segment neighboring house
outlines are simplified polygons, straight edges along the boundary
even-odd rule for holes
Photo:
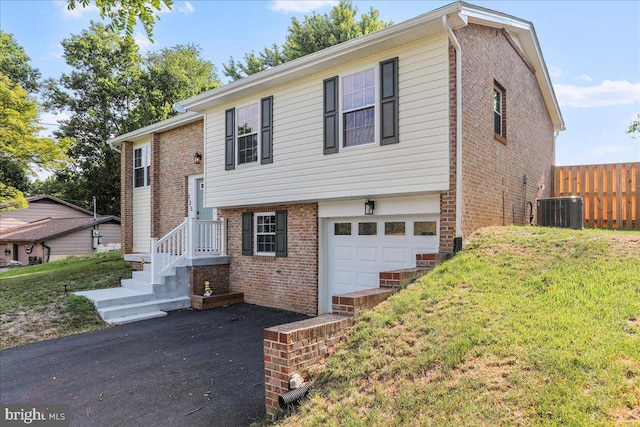
[[[497,224],[527,224],[536,199],[550,196],[556,134],[565,127],[532,23],[467,3],[455,3],[407,21],[284,64],[179,102],[188,113],[109,140],[122,154],[122,188],[123,252],[130,260],[150,255],[162,259],[182,251],[159,249],[148,237],[161,238],[175,226],[179,227],[160,241],[161,245],[186,230],[188,246],[181,258],[190,259],[192,288],[196,266],[206,264],[200,237],[192,231],[210,219],[217,239],[210,256],[228,269],[228,290],[244,293],[245,302],[315,315],[330,312],[332,295],[378,287],[382,272],[415,267],[424,254],[449,254],[461,248],[463,239],[480,227]],[[197,217],[204,207],[215,209],[199,222],[181,222],[183,217]],[[203,154],[202,164],[194,164],[194,154]]]
[[[24,265],[51,261],[71,255],[89,254],[102,249],[118,248],[120,241],[120,219],[114,216],[99,216],[94,220],[93,213],[55,197],[43,195],[28,197],[29,206],[24,209],[3,212],[0,217],[0,256],[3,265],[10,264],[20,264]]]

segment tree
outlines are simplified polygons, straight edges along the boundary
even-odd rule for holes
[[[24,207],[25,201],[21,190],[25,189],[25,180],[28,175],[33,175],[33,166],[44,168],[53,168],[61,166],[66,159],[64,153],[70,142],[66,139],[58,141],[47,138],[38,137],[37,133],[43,129],[38,124],[38,104],[19,84],[10,80],[8,76],[0,73],[0,161],[2,184],[0,188],[0,205],[7,205],[15,207]]]
[[[111,22],[108,28],[117,30],[131,36],[136,23],[140,21],[150,41],[152,41],[153,29],[156,19],[160,19],[156,13],[160,11],[163,4],[170,10],[174,0],[67,0],[69,10],[75,9],[78,5],[84,8],[94,3],[97,8],[102,19],[110,18]]]
[[[628,134],[630,134],[632,138],[636,138],[639,133],[640,135],[640,113],[637,113],[635,117],[631,122],[627,131]]]
[[[33,68],[29,63],[30,59],[26,54],[23,48],[17,43],[12,34],[6,33],[0,30],[0,72],[11,79],[12,81],[20,84],[27,92],[32,93],[36,92],[39,88],[39,81],[41,74],[37,68]]]
[[[349,0],[343,0],[328,13],[321,15],[314,12],[311,16],[305,16],[303,24],[294,17],[289,28],[286,40],[281,49],[275,43],[271,49],[266,48],[257,55],[253,52],[244,55],[244,62],[236,62],[232,56],[229,62],[222,67],[224,75],[234,80],[262,71],[271,67],[309,54],[323,49],[379,30],[391,25],[393,21],[385,22],[380,20],[378,11],[371,7],[368,13],[362,14],[359,21],[356,20],[357,10]]]
[[[89,206],[94,195],[101,213],[120,215],[120,155],[109,147],[106,141],[111,137],[134,130],[178,114],[170,108],[174,103],[220,84],[212,64],[199,58],[199,47],[192,45],[180,45],[141,57],[133,39],[108,30],[104,25],[92,22],[89,29],[62,41],[65,61],[73,69],[70,73],[47,81],[45,93],[46,105],[54,110],[70,113],[70,118],[62,122],[55,135],[75,140],[68,153],[75,161],[73,165],[56,173],[55,180],[63,188],[64,198],[78,201],[81,206]]]

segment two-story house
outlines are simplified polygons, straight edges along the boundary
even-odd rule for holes
[[[123,251],[132,260],[160,250],[149,238],[161,238],[189,216],[213,223],[210,234],[217,238],[208,254],[224,259],[229,291],[243,292],[245,302],[315,315],[331,311],[331,295],[379,287],[381,272],[413,267],[423,254],[450,253],[461,248],[463,239],[480,227],[498,224],[528,224],[536,199],[550,196],[555,139],[564,124],[532,22],[470,4],[459,2],[228,84],[178,103],[187,113],[110,140],[122,153]],[[196,231],[190,243],[202,249],[202,232]],[[200,251],[187,248],[185,258]]]

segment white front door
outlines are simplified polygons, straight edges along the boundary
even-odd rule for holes
[[[327,264],[328,302],[327,312],[331,312],[330,304],[332,295],[340,294],[379,287],[379,272],[416,267],[416,254],[437,252],[439,247],[437,215],[425,215],[423,216],[393,216],[385,217],[371,216],[331,219],[327,225]]]

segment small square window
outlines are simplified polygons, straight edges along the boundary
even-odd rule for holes
[[[415,221],[414,224],[414,236],[437,236],[437,225],[436,221]]]
[[[351,223],[336,223],[334,226],[334,235],[338,236],[341,235],[341,236],[346,235],[351,235]]]
[[[385,235],[390,236],[404,236],[405,234],[405,222],[385,222]]]
[[[358,224],[358,235],[377,235],[377,223],[375,222],[362,222]]]

